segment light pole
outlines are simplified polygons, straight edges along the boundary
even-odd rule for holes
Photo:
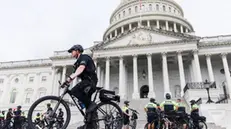
[[[204,85],[207,91],[208,96],[208,100],[207,103],[213,103],[215,102],[211,100],[209,89],[210,89],[210,84],[207,79],[206,79],[204,83]]]

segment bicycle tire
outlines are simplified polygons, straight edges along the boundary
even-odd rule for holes
[[[136,129],[137,125],[137,121],[135,119],[133,125],[132,129]]]
[[[120,124],[121,128],[116,128],[118,129],[122,129],[123,125],[123,113],[121,109],[116,103],[108,101],[109,102],[101,102],[97,104],[97,108],[94,110],[96,111],[102,106],[108,104],[114,106],[119,112],[119,113],[122,117],[121,122],[121,126]]]
[[[156,125],[155,126],[154,122],[150,122],[152,123],[146,123],[144,127],[144,129],[148,129],[148,125],[150,124],[151,128],[149,129],[154,129]],[[152,128],[152,126],[154,123],[154,128]]]
[[[200,121],[200,123],[203,123],[205,127],[205,129],[208,129],[207,125],[204,121]]]
[[[47,96],[43,97],[34,102],[30,108],[28,112],[28,117],[27,115],[28,120],[28,124],[30,129],[33,129],[34,125],[33,127],[32,115],[34,110],[37,106],[38,104],[44,101],[48,100],[52,100],[59,101],[60,99],[59,97],[55,96]],[[70,109],[66,102],[62,99],[60,103],[61,104],[63,105],[65,109],[67,114],[67,118],[65,124],[62,125],[64,126],[60,129],[66,129],[69,124],[71,117]]]

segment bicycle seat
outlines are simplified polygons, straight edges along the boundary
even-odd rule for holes
[[[102,87],[96,87],[96,90],[100,90],[104,88]]]

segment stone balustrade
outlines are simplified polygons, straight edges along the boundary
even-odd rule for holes
[[[213,43],[222,42],[231,41],[231,35],[219,35],[221,36],[216,36],[206,37],[202,37],[200,40],[200,44],[207,43]]]
[[[49,59],[40,59],[38,60],[33,60],[19,61],[3,62],[0,63],[0,69],[7,68],[12,68],[25,67],[29,67],[44,66],[48,66],[52,64],[51,60]]]

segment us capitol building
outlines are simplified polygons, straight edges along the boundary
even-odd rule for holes
[[[97,73],[99,80],[98,86],[102,86],[108,89],[113,90],[120,95],[122,99],[126,99],[136,103],[135,107],[142,109],[145,103],[148,102],[148,98],[153,97],[159,102],[163,101],[165,93],[171,93],[173,100],[182,96],[187,105],[191,99],[201,100],[201,113],[206,116],[208,121],[227,128],[231,126],[228,122],[231,112],[230,96],[231,92],[231,80],[230,76],[231,58],[230,54],[231,50],[231,35],[223,35],[208,37],[200,37],[195,35],[193,27],[190,22],[185,19],[183,10],[174,0],[142,0],[142,4],[137,0],[121,0],[120,5],[115,9],[110,18],[110,24],[104,34],[102,41],[96,41],[93,46],[85,50],[85,53],[91,55],[95,61],[97,68]],[[60,91],[58,84],[58,80],[65,81],[65,74],[71,74],[73,71],[73,64],[75,60],[65,51],[55,51],[52,57],[45,59],[21,61],[0,62],[0,109],[8,109],[8,107],[15,107],[20,104],[24,107],[28,107],[37,99],[45,95],[58,95]],[[208,89],[212,100],[219,103],[206,104],[208,97],[206,89]],[[75,79],[72,85],[75,85],[79,80]],[[67,96],[66,100],[70,99]]]

